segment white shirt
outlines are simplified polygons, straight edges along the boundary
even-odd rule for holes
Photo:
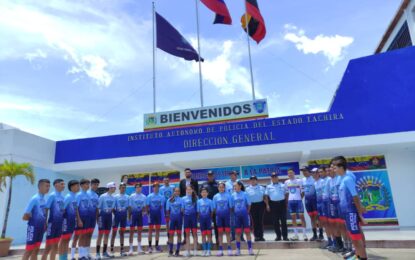
[[[302,200],[301,194],[302,190],[302,180],[298,179],[294,179],[294,180],[289,179],[285,181],[286,193],[289,193],[288,200]]]

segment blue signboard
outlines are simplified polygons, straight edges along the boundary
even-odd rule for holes
[[[298,176],[300,173],[299,166],[299,162],[291,162],[289,163],[285,163],[271,164],[261,165],[243,166],[241,167],[242,177],[244,179],[248,179],[252,176],[256,176],[258,178],[270,178],[271,174],[275,172],[280,176],[287,176],[287,171],[290,169],[294,170],[294,171]]]
[[[240,171],[240,167],[221,167],[223,168],[219,168],[199,169],[195,169],[197,170],[192,169],[192,178],[198,181],[206,181],[207,179],[207,173],[211,170],[214,174],[214,176],[217,181],[225,180],[229,179],[229,175],[232,171],[236,171],[238,173],[238,177],[239,179]]]
[[[415,109],[415,93],[413,89],[415,78],[413,71],[415,67],[415,47],[411,47],[350,61],[329,112],[277,118],[261,119],[243,122],[228,123],[199,127],[192,127],[176,129],[72,140],[60,141],[56,144],[55,162],[60,163],[104,159],[193,151],[270,144],[327,139],[411,131],[415,131],[415,118],[412,113]]]

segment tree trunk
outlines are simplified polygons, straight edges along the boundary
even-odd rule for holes
[[[4,221],[1,236],[1,238],[5,238],[6,234],[6,232],[8,220],[10,209],[11,200],[12,192],[12,183],[13,179],[11,178],[10,177],[10,181],[8,193],[7,207],[6,209]]]

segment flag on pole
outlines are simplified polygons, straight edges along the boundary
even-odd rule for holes
[[[246,2],[246,14],[244,14],[241,18],[242,27],[245,31],[249,31],[249,36],[253,39],[258,43],[265,37],[266,33],[266,29],[264,20],[260,12],[258,5],[257,0],[245,0]]]
[[[201,0],[202,3],[208,8],[216,14],[214,22],[214,24],[232,24],[232,19],[230,15],[229,11],[224,0]]]
[[[191,45],[167,20],[156,12],[156,21],[157,43],[157,48],[158,48],[170,54],[175,56],[180,57],[186,60],[192,60],[199,61],[199,55],[195,49]],[[203,61],[202,57],[200,60]]]

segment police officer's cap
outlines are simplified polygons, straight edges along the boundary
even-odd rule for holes
[[[207,174],[208,175],[213,175],[214,174],[213,171],[209,170]]]
[[[302,171],[309,171],[309,168],[307,166],[303,166],[299,169]]]
[[[257,177],[254,175],[250,177],[250,180],[257,180]]]

